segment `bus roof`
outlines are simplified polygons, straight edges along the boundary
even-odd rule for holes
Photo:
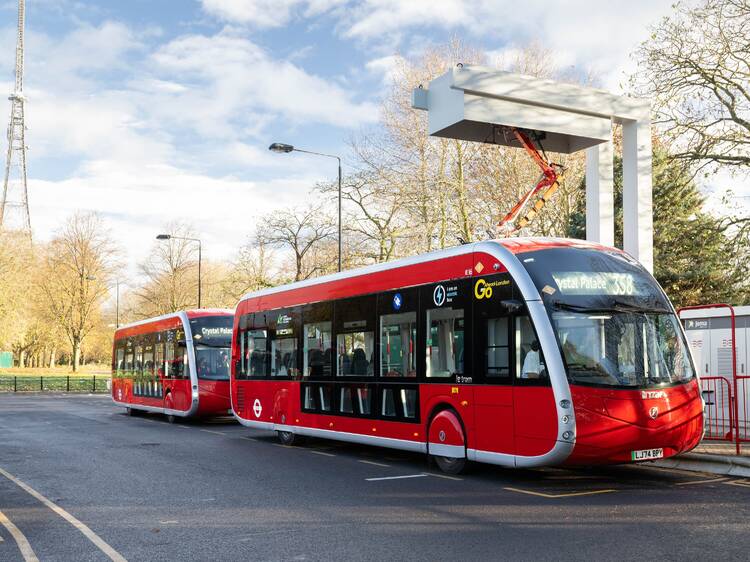
[[[186,314],[188,319],[210,316],[234,316],[234,309],[207,308],[208,309],[194,309],[182,311],[178,311],[155,317],[145,319],[126,324],[119,327],[115,333],[115,337],[128,335],[120,333],[124,331],[132,331],[133,328],[143,327],[152,324],[156,324],[173,319],[180,318],[183,313]]]
[[[620,250],[584,240],[557,238],[528,237],[490,240],[463,245],[367,266],[249,293],[241,298],[237,311],[248,301],[256,299],[264,300],[263,307],[277,308],[281,300],[289,301],[284,306],[364,294],[432,282],[441,279],[454,279],[478,274],[492,265],[487,263],[479,270],[475,270],[472,254],[492,252],[492,246],[501,253],[512,255],[558,247],[574,247],[613,251]],[[387,273],[400,268],[398,283]],[[492,272],[505,271],[508,266],[498,261],[500,268]],[[423,266],[428,263],[433,263],[429,269]]]

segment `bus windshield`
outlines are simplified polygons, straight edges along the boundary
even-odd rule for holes
[[[633,388],[652,388],[687,382],[695,376],[683,334],[666,296],[653,278],[632,258],[619,252],[567,247],[542,250],[519,254],[519,258],[531,276],[543,299],[561,348],[570,382],[576,384]]]
[[[228,315],[208,316],[191,319],[190,322],[195,353],[197,375],[199,379],[210,380],[229,380],[229,359],[231,351],[231,344],[233,321],[233,317]]]

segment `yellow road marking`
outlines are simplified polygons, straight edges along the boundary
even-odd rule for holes
[[[737,480],[733,481],[730,481],[724,482],[725,484],[738,486],[745,487],[749,487],[750,489],[750,481],[746,480]]]
[[[358,462],[371,465],[382,467],[390,467],[390,465],[367,460],[359,460]]]
[[[322,451],[310,450],[311,453],[320,455],[325,456],[331,457],[335,457],[337,455],[330,453],[324,452]]]
[[[125,558],[115,550],[95,533],[86,525],[69,513],[26,484],[0,467],[0,474],[1,474],[31,495],[53,511],[69,522],[85,536],[107,556],[114,562],[128,562]]]
[[[726,477],[720,477],[722,478],[705,479],[693,481],[684,482],[680,482],[675,484],[677,486],[700,484],[715,482],[720,482],[725,481],[730,479]]]
[[[35,554],[30,544],[23,533],[8,519],[2,511],[0,511],[0,522],[10,533],[13,537],[25,561],[26,562],[39,562],[39,560]],[[1,537],[0,542],[2,542]]]
[[[616,492],[616,490],[612,489],[597,490],[593,491],[553,494],[532,491],[509,487],[505,487],[504,489],[510,491],[552,499],[570,497],[593,495]]]

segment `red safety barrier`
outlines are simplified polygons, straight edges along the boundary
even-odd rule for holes
[[[736,399],[737,422],[735,428],[737,436],[737,440],[741,442],[750,442],[750,376],[737,375],[736,380],[736,386],[737,390]]]
[[[677,312],[679,318],[682,312],[688,310],[699,310],[721,308],[727,308],[730,314],[731,326],[732,372],[732,380],[727,382],[732,385],[730,395],[728,414],[730,421],[729,441],[734,441],[736,445],[736,454],[741,455],[741,442],[748,441],[748,418],[747,385],[744,381],[750,378],[750,376],[737,376],[737,357],[735,313],[733,306],[723,303],[682,307]],[[743,417],[740,418],[739,398],[742,398],[742,405]],[[704,377],[700,381],[713,379],[722,377]],[[735,436],[732,440],[732,428]],[[738,391],[742,388],[742,394]]]
[[[732,388],[728,380],[723,377],[702,377],[700,381],[703,398],[705,402],[704,419],[704,439],[708,440],[733,441],[733,431],[734,425]]]

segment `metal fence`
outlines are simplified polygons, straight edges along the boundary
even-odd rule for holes
[[[92,393],[106,393],[110,391],[111,383],[111,378],[105,375],[93,376],[62,376],[58,375],[26,376],[0,375],[0,392],[69,392]]]

